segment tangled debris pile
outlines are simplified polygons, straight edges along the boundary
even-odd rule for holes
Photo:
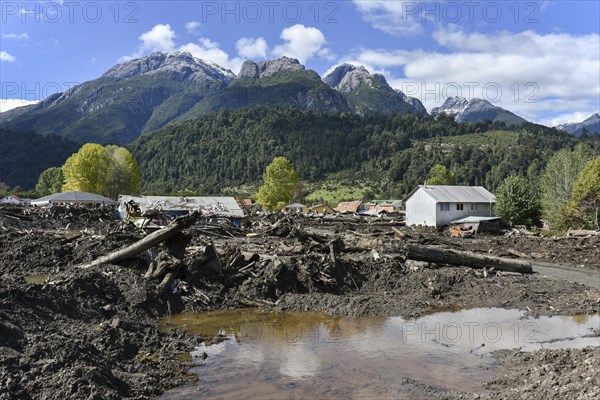
[[[389,218],[312,218],[276,215],[247,218],[240,229],[227,220],[204,217],[186,230],[186,224],[167,238],[139,247],[149,237],[135,226],[113,219],[114,210],[71,207],[34,208],[6,207],[0,210],[0,399],[91,398],[149,398],[185,380],[188,364],[179,358],[202,340],[177,331],[160,332],[156,318],[178,312],[253,306],[274,310],[318,310],[339,315],[395,315],[414,317],[436,310],[475,306],[521,308],[533,315],[592,314],[600,311],[600,294],[589,286],[499,270],[498,265],[481,264],[476,268],[410,259],[409,246],[459,254],[467,266],[471,256],[495,255],[516,257],[505,248],[529,255],[529,238],[479,237],[475,239],[452,238],[431,230],[401,227]],[[589,268],[600,265],[599,238],[586,238],[575,247],[563,251],[579,254],[578,245],[588,250]],[[105,258],[126,248],[137,248],[124,258]],[[542,254],[541,260],[552,261],[551,256]],[[595,361],[600,358],[594,349]]]

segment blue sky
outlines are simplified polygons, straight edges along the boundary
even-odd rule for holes
[[[450,95],[484,98],[531,120],[549,125],[584,119],[600,109],[600,1],[388,1],[384,0],[348,1],[12,1],[1,0],[0,5],[0,95],[2,112],[19,103],[13,100],[39,101],[50,94],[98,77],[116,63],[158,51],[187,51],[237,72],[244,59],[272,59],[285,55],[297,58],[307,67],[323,74],[343,62],[365,65],[370,71],[384,74],[391,86],[422,100],[428,109],[439,105]]]

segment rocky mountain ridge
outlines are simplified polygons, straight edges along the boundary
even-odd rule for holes
[[[249,60],[244,62],[238,75],[213,63],[199,59],[186,52],[154,53],[148,56],[126,61],[111,68],[98,78],[74,87],[63,93],[55,94],[36,104],[15,109],[0,114],[0,124],[8,127],[35,131],[43,135],[54,134],[82,143],[86,142],[127,144],[143,133],[152,132],[169,124],[182,122],[209,113],[262,106],[285,108],[291,107],[306,111],[323,112],[353,112],[363,116],[378,113],[406,113],[427,115],[427,111],[420,101],[392,88],[382,74],[371,74],[364,66],[341,64],[323,78],[315,71],[308,69],[294,58],[284,57],[274,60],[256,62]],[[459,121],[473,121],[479,119],[501,120],[513,125],[525,121],[509,112],[482,100],[474,99],[468,102],[461,98],[449,98],[442,107],[434,109],[433,113],[445,111],[456,114]]]
[[[558,129],[565,131],[576,136],[581,136],[585,130],[589,134],[600,133],[600,113],[596,113],[581,122],[577,122],[561,124],[555,127]]]
[[[460,96],[448,97],[445,101],[442,106],[431,109],[431,115],[438,115],[441,113],[454,116],[458,122],[472,122],[480,120],[490,120],[494,122],[504,122],[507,126],[514,125],[521,125],[526,120],[503,108],[494,105],[485,99],[475,98],[469,100]]]

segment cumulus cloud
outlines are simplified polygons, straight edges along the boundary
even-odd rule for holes
[[[329,49],[323,47],[326,43],[325,37],[319,29],[312,27],[307,27],[301,24],[297,24],[290,27],[283,29],[280,36],[284,43],[276,46],[273,50],[273,54],[277,56],[286,56],[296,58],[303,64],[309,59],[318,56],[328,57],[329,53]]]
[[[142,51],[166,51],[164,52],[172,51],[175,47],[175,33],[169,24],[158,24],[149,31],[142,34],[139,38],[142,42],[141,47]]]
[[[353,0],[359,12],[366,21],[372,24],[373,27],[389,34],[397,36],[414,35],[421,34],[423,31],[422,23],[419,19],[420,6],[421,2],[396,0],[392,1],[388,0]]]
[[[246,58],[250,59],[259,58],[266,58],[267,56],[268,47],[267,43],[264,38],[261,37],[257,39],[247,38],[244,37],[239,39],[236,43],[236,48],[239,55]]]
[[[201,23],[196,21],[190,21],[185,24],[185,28],[188,33],[192,34],[197,32],[201,26]]]
[[[533,31],[482,33],[469,33],[454,25],[437,29],[432,35],[436,43],[450,51],[440,51],[372,49],[359,49],[349,56],[361,64],[371,66],[374,72],[384,73],[393,87],[403,90],[407,94],[421,99],[428,109],[441,105],[446,96],[460,94],[467,98],[474,97],[484,98],[510,110],[530,120],[540,121],[549,113],[567,118],[576,111],[592,114],[597,107],[600,94],[600,61],[597,56],[600,52],[600,34],[574,35],[563,33],[540,34]]]
[[[9,34],[2,34],[1,37],[3,39],[16,40],[20,41],[27,40],[29,37],[27,33],[21,33],[19,34],[11,33]]]
[[[228,53],[221,49],[219,43],[212,41],[207,38],[200,38],[197,43],[190,43],[180,46],[177,50],[189,52],[195,57],[218,64],[220,66],[231,70],[235,72],[239,71],[243,60],[237,57],[231,58]]]
[[[544,125],[554,127],[561,124],[568,123],[577,122],[581,122],[588,118],[597,111],[591,110],[586,112],[580,111],[570,113],[566,113],[557,115],[543,119],[539,122]]]
[[[16,58],[12,55],[5,51],[0,51],[0,61],[12,62],[16,61]]]
[[[175,42],[176,34],[169,24],[157,24],[150,30],[141,34],[138,39],[142,42],[138,48],[133,54],[121,57],[118,62],[124,62],[132,59],[141,57],[147,53],[156,52],[169,52],[175,50]]]

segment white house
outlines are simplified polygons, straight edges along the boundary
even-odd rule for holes
[[[0,198],[0,204],[6,204],[17,205],[22,204],[25,202],[21,198],[13,194],[11,194]]]
[[[467,186],[418,185],[408,196],[405,201],[406,209],[406,225],[412,225],[439,226],[448,225],[453,221],[470,216],[491,217],[493,213],[493,205],[495,201],[495,196],[484,188],[479,186],[473,187]]]

